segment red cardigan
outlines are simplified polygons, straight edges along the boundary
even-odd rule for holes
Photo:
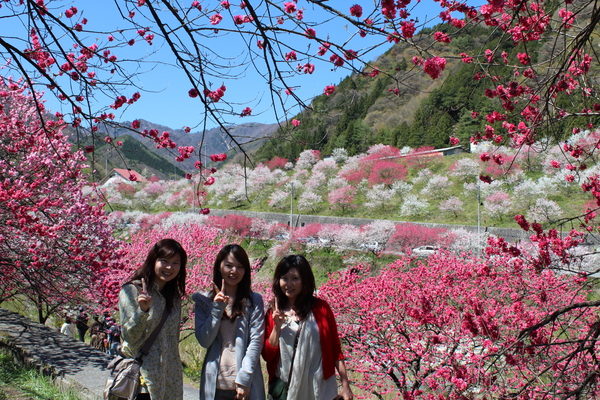
[[[317,298],[312,310],[314,316],[318,327],[321,345],[322,359],[322,367],[325,380],[329,378],[335,374],[335,361],[344,359],[338,334],[334,315],[328,303],[324,300]],[[269,309],[265,318],[265,344],[262,351],[262,355],[266,363],[269,376],[269,383],[273,380],[275,376],[280,357],[279,346],[273,347],[269,345],[269,338],[271,333],[274,328],[274,323],[272,315],[272,309]]]

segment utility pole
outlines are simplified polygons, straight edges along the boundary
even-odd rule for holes
[[[480,209],[481,201],[480,186],[481,185],[477,184],[477,251],[479,255],[481,243],[480,232]]]
[[[291,182],[291,187],[290,206],[290,236],[293,229],[293,201],[294,189],[293,182]]]

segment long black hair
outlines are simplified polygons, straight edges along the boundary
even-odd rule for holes
[[[144,263],[132,276],[127,283],[144,278],[149,287],[154,283],[155,275],[155,264],[158,259],[170,258],[177,254],[179,255],[181,260],[180,269],[176,278],[166,283],[161,292],[166,301],[166,306],[169,311],[173,308],[175,299],[181,299],[185,293],[187,254],[181,245],[175,239],[162,239],[155,244],[150,250]]]
[[[234,319],[239,315],[243,315],[246,304],[253,304],[251,293],[251,268],[249,259],[245,250],[240,246],[236,244],[228,244],[220,250],[215,259],[213,271],[213,281],[218,288],[222,290],[222,283],[223,277],[221,273],[221,264],[230,253],[240,264],[244,269],[244,274],[236,289],[236,297],[232,309],[232,315],[227,317]],[[213,293],[213,299],[216,294],[217,293]]]
[[[288,305],[288,298],[282,290],[280,283],[280,278],[292,269],[296,269],[300,276],[302,287],[301,291],[295,301],[294,306],[297,315],[303,320],[307,318],[315,303],[316,299],[314,295],[315,287],[315,281],[311,266],[304,256],[300,255],[290,255],[283,258],[276,267],[273,279],[272,289],[278,304],[279,309],[285,309]]]

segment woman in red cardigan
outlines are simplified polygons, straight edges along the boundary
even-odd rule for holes
[[[333,400],[338,399],[349,400],[354,398],[350,388],[334,316],[327,302],[314,296],[315,280],[309,262],[302,255],[291,255],[283,258],[276,267],[272,286],[275,297],[272,306],[268,311],[265,320],[265,343],[262,354],[266,362],[269,375],[269,397],[277,399],[282,398],[289,400]],[[339,392],[335,374],[336,368],[340,376],[341,388]],[[287,397],[282,397],[279,391],[287,389]]]

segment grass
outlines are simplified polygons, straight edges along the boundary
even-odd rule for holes
[[[21,366],[15,363],[11,354],[6,349],[0,349],[0,400],[81,400],[75,389],[64,390],[54,385],[52,378],[43,375],[37,370]]]

